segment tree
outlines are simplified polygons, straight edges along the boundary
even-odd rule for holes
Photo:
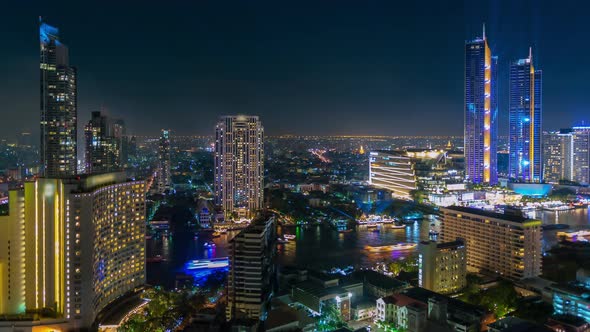
[[[347,323],[343,321],[342,316],[340,312],[334,303],[330,303],[328,304],[324,304],[321,309],[321,314],[319,319],[316,325],[317,331],[331,331],[340,328],[347,327]]]

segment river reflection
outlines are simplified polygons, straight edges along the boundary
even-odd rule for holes
[[[438,221],[423,220],[401,229],[393,229],[386,225],[377,231],[365,226],[357,226],[355,230],[349,233],[340,233],[327,226],[283,227],[278,228],[278,234],[294,234],[297,238],[277,246],[277,262],[283,265],[295,265],[319,269],[350,266],[361,267],[371,266],[376,263],[411,256],[416,250],[380,253],[368,252],[364,246],[376,246],[396,244],[402,242],[417,242],[428,239],[432,223],[437,231],[439,227]],[[215,238],[210,234],[200,234],[196,239],[191,232],[176,234],[172,237],[156,237],[146,241],[146,249],[147,257],[162,256],[167,260],[159,263],[148,263],[147,272],[147,279],[150,284],[172,287],[177,274],[181,272],[184,265],[189,260],[224,257],[228,257],[227,243],[238,231],[233,231]],[[536,211],[532,217],[541,219],[545,225],[558,223],[570,225],[570,231],[590,227],[590,219],[587,208],[567,211]],[[556,230],[550,230],[543,233],[543,246],[546,251],[557,243]],[[216,244],[215,248],[208,249],[203,246],[209,240]]]

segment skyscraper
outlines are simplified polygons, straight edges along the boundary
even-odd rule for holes
[[[233,116],[221,116],[217,124],[215,142],[215,203],[222,208],[226,219],[233,217],[251,217],[255,215],[256,210],[263,208],[264,146],[264,130],[258,116],[237,115]]]
[[[590,126],[573,126],[574,143],[573,174],[573,181],[583,184],[587,184],[590,183]]]
[[[543,177],[546,182],[557,183],[561,180],[567,180],[572,181],[574,172],[573,168],[574,154],[574,136],[571,129],[563,129],[559,131],[545,132],[543,134]]]
[[[542,138],[541,132],[542,122],[542,71],[534,68],[531,50],[528,58],[515,61],[510,64],[509,109],[509,149],[510,153],[509,168],[509,176],[517,181],[532,182],[539,182],[543,180],[542,171],[542,150],[541,146]]]
[[[92,173],[109,172],[119,170],[123,168],[126,162],[126,158],[124,148],[126,138],[125,135],[125,125],[123,121],[119,119],[113,119],[98,112],[92,112],[92,118],[84,128],[85,140],[85,169],[86,173]]]
[[[69,65],[69,54],[67,46],[61,43],[58,29],[41,21],[40,26],[40,108],[41,112],[40,127],[40,151],[41,171],[46,177],[55,178],[65,177],[76,174],[77,162],[77,70]]]
[[[24,188],[10,191],[9,215],[0,217],[0,315],[23,315],[27,312],[44,310],[52,313],[63,328],[54,328],[58,330],[74,330],[90,328],[99,312],[115,300],[145,283],[145,182],[127,180],[124,173],[106,173],[98,175],[83,175],[75,177],[57,179],[39,178],[25,183]],[[26,322],[22,317],[19,323],[21,327],[43,325],[43,320]]]
[[[159,142],[158,159],[157,182],[156,181],[158,193],[163,193],[171,187],[171,176],[170,135],[170,130],[162,130]]]
[[[229,265],[230,269],[228,279],[226,317],[228,321],[243,319],[265,320],[267,311],[269,307],[275,281],[275,271],[274,257],[276,253],[276,225],[273,217],[261,216],[256,219],[229,242]]]
[[[498,58],[492,55],[484,30],[482,38],[477,38],[471,41],[467,41],[465,45],[465,99],[464,132],[465,166],[467,178],[474,183],[488,183],[495,184],[497,180],[497,111],[497,74]]]

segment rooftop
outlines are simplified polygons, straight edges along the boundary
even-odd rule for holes
[[[486,314],[486,310],[482,307],[469,304],[460,300],[443,295],[423,288],[417,287],[405,289],[402,293],[400,293],[424,303],[428,303],[429,298],[435,298],[441,300],[447,300],[449,313],[451,313],[454,311],[460,311],[471,314],[476,315],[482,316]]]
[[[493,329],[505,332],[538,332],[553,331],[543,326],[523,319],[515,317],[506,317],[488,325],[492,329]]]
[[[324,287],[320,284],[316,282],[311,281],[307,280],[309,281],[304,281],[295,285],[294,288],[301,290],[318,298],[322,298],[328,296],[335,296],[348,293],[346,290],[339,286],[328,287]]]
[[[528,221],[532,221],[534,220],[522,216],[509,214],[503,214],[484,210],[475,208],[464,207],[458,206],[448,206],[450,207],[441,208],[442,211],[447,210],[458,212],[473,214],[486,217],[504,220],[513,222],[518,223],[523,223]]]

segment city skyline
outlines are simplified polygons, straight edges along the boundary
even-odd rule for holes
[[[70,48],[72,61],[80,68],[79,123],[86,123],[92,111],[98,111],[103,105],[113,116],[128,120],[131,134],[145,135],[156,132],[163,126],[181,134],[208,134],[218,115],[239,113],[260,115],[267,125],[270,135],[290,134],[411,135],[456,135],[461,133],[462,93],[462,69],[464,62],[461,44],[479,34],[482,23],[486,23],[493,49],[499,57],[499,134],[506,134],[508,125],[508,62],[520,56],[532,44],[536,61],[549,75],[545,82],[545,118],[558,129],[588,121],[583,118],[583,71],[574,72],[559,65],[560,51],[555,51],[557,31],[548,30],[562,24],[561,30],[575,26],[580,17],[568,13],[567,22],[562,8],[555,8],[547,3],[538,3],[530,13],[524,4],[513,7],[502,3],[474,5],[468,3],[448,8],[433,4],[431,9],[423,14],[427,20],[407,21],[389,5],[378,6],[343,4],[336,12],[328,5],[307,6],[303,3],[285,10],[269,4],[238,5],[225,11],[211,4],[170,7],[160,14],[159,7],[141,8],[131,22],[117,15],[99,29],[93,29],[105,7],[87,15],[83,23],[67,14],[77,8],[51,8],[42,4],[31,14],[30,9],[15,7],[14,16],[5,21],[16,31],[7,38],[13,46],[4,56],[7,75],[17,79],[1,89],[9,118],[18,125],[0,127],[5,136],[12,137],[22,131],[36,132],[34,102],[37,89],[30,89],[34,65],[31,60],[34,55],[33,23],[39,13],[61,29]],[[256,25],[235,17],[241,9],[251,13],[276,13],[275,18],[257,17]],[[165,41],[168,47],[155,49],[150,54],[140,51],[154,38]],[[184,23],[166,24],[168,15],[197,15]],[[307,26],[287,27],[288,23],[307,13]],[[427,61],[426,47],[436,47],[439,61]],[[559,49],[573,49],[572,42],[559,39]],[[409,13],[419,12],[417,6],[407,4],[401,7]],[[545,12],[555,13],[550,23],[543,24]],[[333,116],[343,119],[338,127],[331,124]],[[121,14],[136,9],[127,4],[121,8]],[[449,15],[432,19],[438,9]],[[421,45],[436,30],[436,38],[429,39],[429,46]],[[401,35],[397,24],[403,24],[407,34]],[[261,28],[275,28],[276,33],[268,34]],[[572,28],[567,34],[574,37],[580,32]],[[451,22],[453,13],[465,18]],[[156,29],[148,23],[162,19]],[[223,29],[221,23],[237,18]],[[110,45],[103,49],[90,46],[97,44]],[[345,20],[356,13],[357,21]],[[196,43],[182,43],[189,37]],[[166,65],[151,65],[165,60]],[[435,63],[445,62],[444,69]]]

